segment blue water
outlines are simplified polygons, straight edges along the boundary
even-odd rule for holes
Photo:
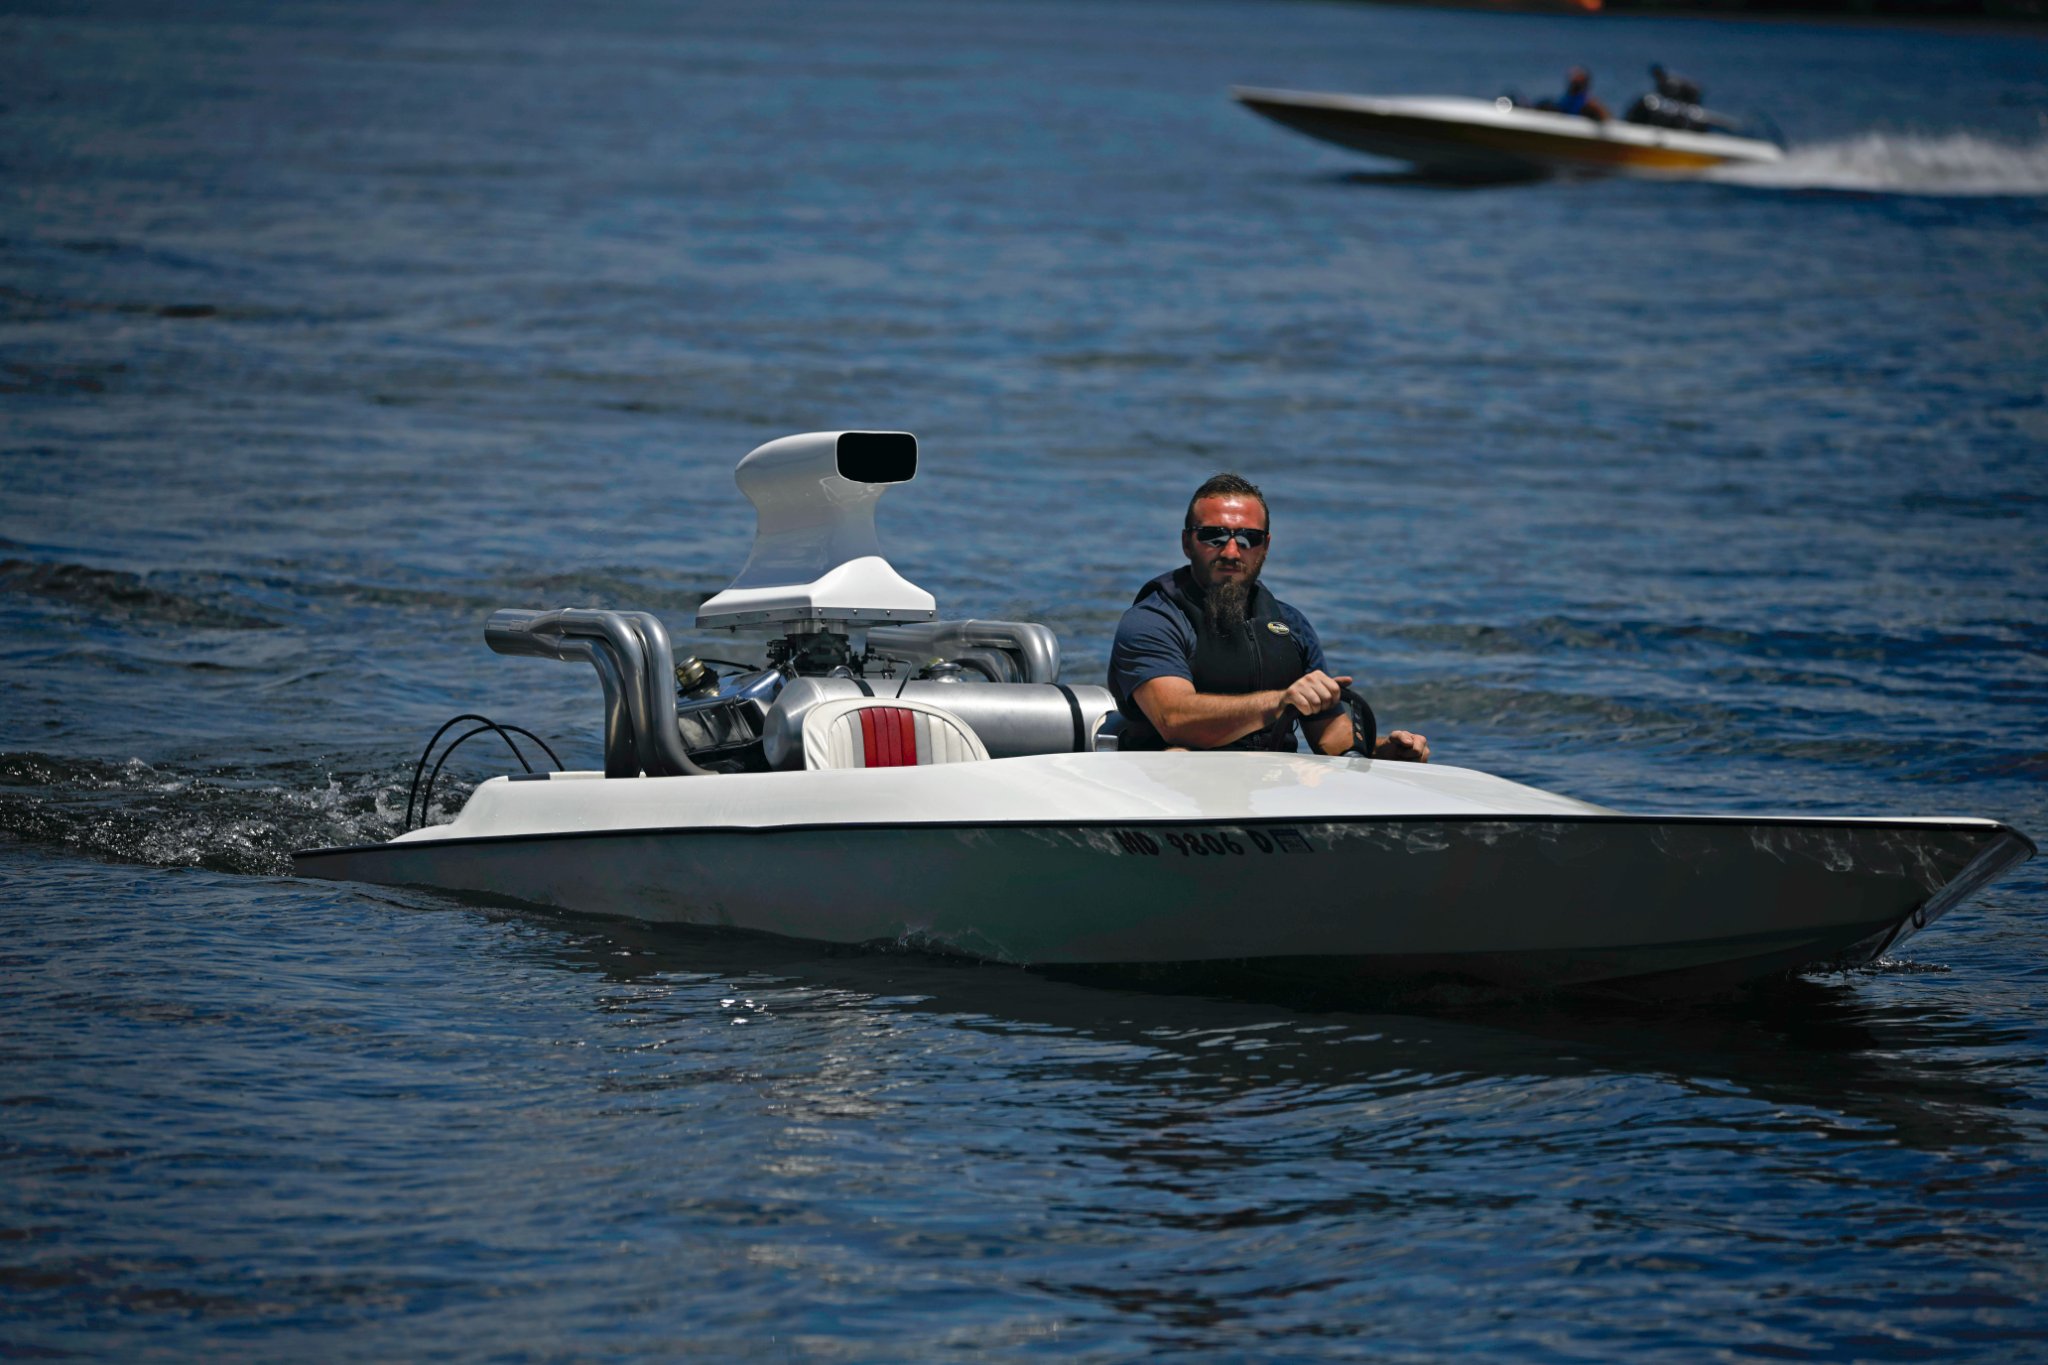
[[[854,426],[917,431],[925,472],[880,508],[891,557],[951,614],[1043,620],[1061,631],[1073,680],[1099,675],[1115,618],[1138,582],[1169,565],[1186,491],[1220,467],[1258,479],[1276,513],[1269,581],[1308,613],[1387,722],[1426,731],[1439,757],[1624,808],[1987,815],[2048,835],[2048,48],[2034,32],[1522,17],[1283,2],[425,6],[10,5],[0,30],[0,1354],[32,1358],[1178,1358],[2015,1360],[2048,1358],[2048,867],[2030,863],[1871,970],[1690,1011],[1627,1015],[1559,1002],[1430,1015],[1324,1012],[1058,983],[1006,970],[705,937],[290,879],[292,848],[380,839],[397,827],[418,745],[447,715],[476,708],[547,734],[573,765],[598,763],[597,692],[586,672],[487,654],[480,621],[497,606],[614,605],[658,610],[686,644],[691,609],[738,569],[753,529],[730,466],[773,435]],[[1652,59],[1704,78],[1715,104],[1770,112],[1794,143],[1785,168],[1728,183],[1433,187],[1256,121],[1224,97],[1230,83],[1374,92],[1543,93],[1575,61],[1616,101]],[[434,818],[503,760],[466,747]]]

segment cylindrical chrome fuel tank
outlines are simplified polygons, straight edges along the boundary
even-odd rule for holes
[[[905,697],[943,707],[971,727],[993,758],[1093,750],[1105,718],[1116,710],[1109,690],[1095,685],[1033,684],[993,684],[913,681],[901,684],[845,678],[802,677],[789,681],[767,713],[763,734],[764,756],[776,768],[802,764],[801,732],[805,712],[822,701],[858,696]]]

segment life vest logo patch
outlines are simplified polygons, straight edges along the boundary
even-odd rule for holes
[[[1289,628],[1284,622],[1273,620],[1266,623],[1267,629],[1271,632],[1279,635],[1286,636],[1292,634]]]

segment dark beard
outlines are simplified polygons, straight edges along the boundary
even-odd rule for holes
[[[1246,622],[1255,580],[1245,577],[1226,580],[1210,585],[1204,593],[1203,609],[1206,620],[1213,630],[1224,635],[1231,635],[1240,631]]]

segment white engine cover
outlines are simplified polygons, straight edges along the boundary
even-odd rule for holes
[[[695,622],[699,628],[730,628],[788,623],[874,623],[930,620],[937,614],[934,596],[899,575],[881,553],[874,517],[875,505],[888,488],[915,476],[916,439],[908,433],[824,432],[787,436],[755,448],[736,468],[735,481],[757,510],[757,534],[746,565],[732,583],[701,606]]]

